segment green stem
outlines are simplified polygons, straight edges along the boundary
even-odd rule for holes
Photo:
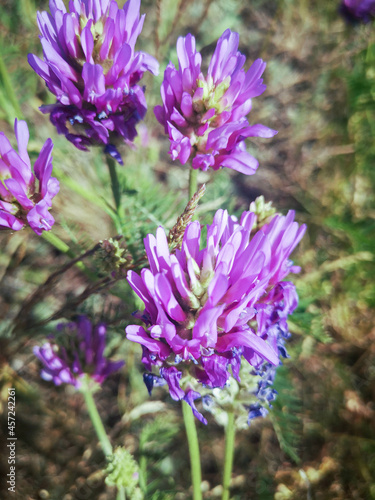
[[[142,454],[139,460],[139,485],[143,493],[146,493],[147,487],[147,462],[146,455]]]
[[[195,193],[196,193],[198,184],[197,181],[198,170],[196,169],[191,168],[189,174],[189,202]]]
[[[65,253],[70,257],[74,258],[73,252],[70,249],[68,245],[57,236],[53,233],[49,231],[43,231],[42,233],[42,237],[48,242],[61,252]]]
[[[226,437],[225,446],[224,468],[223,475],[223,489],[222,500],[229,500],[230,496],[230,488],[232,471],[234,451],[235,437],[235,416],[233,410],[228,413],[228,421],[225,432],[225,439]]]
[[[182,406],[184,422],[188,441],[189,453],[190,457],[191,473],[193,489],[193,500],[202,500],[201,483],[202,482],[201,475],[201,468],[199,446],[195,420],[190,406],[183,400]]]
[[[74,253],[66,243],[53,233],[49,231],[43,231],[42,236],[44,239],[58,250],[67,255],[71,258],[75,258],[75,254]],[[79,261],[75,265],[80,269],[84,271],[86,270],[86,269],[83,263]]]
[[[18,119],[22,119],[22,113],[18,101],[17,97],[14,90],[14,86],[10,79],[5,63],[0,53],[0,80],[7,96],[8,101],[10,101],[14,109],[15,114]],[[13,116],[12,119],[13,122]]]
[[[116,165],[116,161],[108,154],[107,153],[106,158],[108,167],[111,181],[111,187],[115,204],[117,214],[119,210],[121,202],[121,193],[119,181],[117,174]]]
[[[116,498],[116,500],[126,500],[125,488],[123,487],[119,487],[118,490]]]
[[[107,457],[113,454],[112,446],[109,439],[96,406],[93,396],[92,391],[89,387],[81,388],[85,401],[89,415],[104,453]]]

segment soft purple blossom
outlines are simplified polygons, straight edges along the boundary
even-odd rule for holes
[[[227,29],[220,38],[208,68],[207,76],[203,75],[201,68],[202,56],[196,49],[194,37],[189,33],[185,38],[180,37],[177,42],[177,52],[179,63],[178,69],[170,62],[165,71],[161,91],[163,106],[156,106],[154,111],[157,119],[165,128],[170,140],[170,155],[173,160],[178,159],[184,165],[191,157],[193,169],[208,170],[211,166],[214,170],[225,167],[250,175],[255,173],[259,162],[246,151],[244,138],[256,137],[271,138],[278,132],[260,124],[250,125],[246,117],[252,108],[252,98],[261,95],[266,88],[261,77],[266,65],[261,59],[257,59],[246,72],[243,68],[246,58],[238,51],[239,35]]]
[[[89,145],[103,145],[106,152],[115,157],[118,162],[123,163],[116,147],[119,142],[131,143],[136,135],[136,125],[145,115],[147,108],[143,88],[137,84],[146,70],[158,75],[158,63],[154,58],[143,52],[135,52],[135,44],[142,29],[145,15],[140,17],[140,0],[129,0],[120,10],[115,0],[70,0],[68,11],[62,0],[50,0],[50,12],[38,12],[38,22],[44,59],[29,53],[29,63],[39,76],[44,79],[48,88],[57,98],[56,104],[41,107],[42,113],[49,113],[51,121],[61,133],[79,149],[86,150]]]
[[[86,316],[79,316],[76,322],[59,325],[57,334],[51,337],[49,342],[40,347],[35,347],[33,352],[44,365],[40,375],[44,380],[53,381],[55,385],[70,384],[79,389],[85,377],[89,377],[95,382],[101,384],[112,373],[124,366],[124,361],[111,361],[105,358],[104,352],[106,345],[106,328],[104,324],[93,325]]]
[[[198,221],[188,223],[181,247],[174,254],[170,253],[164,228],[159,227],[154,238],[150,233],[145,239],[145,246],[150,268],[143,269],[140,275],[130,270],[127,278],[132,288],[145,304],[144,312],[135,314],[146,326],[130,325],[126,328],[127,338],[143,346],[143,363],[150,373],[153,365],[158,367],[161,378],[167,382],[171,396],[176,400],[183,399],[189,403],[201,420],[206,421],[195,409],[194,401],[199,395],[193,386],[187,382],[187,375],[196,382],[210,388],[224,388],[231,374],[238,380],[242,358],[258,371],[265,363],[278,366],[282,340],[279,333],[286,330],[286,316],[297,305],[293,285],[282,281],[291,272],[298,272],[299,268],[292,266],[289,256],[304,234],[305,226],[300,227],[294,220],[294,212],[290,211],[287,216],[276,215],[270,223],[254,233],[253,228],[257,216],[251,212],[244,212],[239,222],[220,209],[215,215],[212,225],[207,228],[206,247],[200,248],[201,228]],[[157,378],[151,374],[145,380],[150,392]]]
[[[280,358],[287,358],[289,356],[284,345],[285,340],[290,337],[287,321],[288,315],[292,314],[298,304],[298,297],[293,283],[281,281],[276,287],[274,287],[267,296],[261,299],[256,309],[256,319],[258,330],[258,334],[263,335],[267,334],[269,341],[278,352]],[[259,369],[254,369],[252,374],[260,377],[257,388],[254,394],[257,398],[257,402],[250,405],[248,420],[249,422],[258,416],[265,416],[268,412],[268,408],[272,407],[271,402],[275,399],[277,392],[272,387],[276,373],[276,367],[266,361]]]
[[[354,23],[359,22],[367,23],[371,21],[371,19],[375,17],[375,0],[343,0],[340,6],[340,11],[345,18],[350,22]]]
[[[59,192],[59,182],[51,176],[52,170],[52,156],[53,142],[48,138],[41,150],[32,170],[29,156],[27,150],[29,135],[27,123],[16,119],[14,127],[18,148],[18,154],[13,148],[10,142],[4,133],[0,131],[0,231],[5,229],[18,230],[22,229],[28,224],[38,236],[44,231],[50,230],[55,221],[49,211],[52,205],[52,198]]]

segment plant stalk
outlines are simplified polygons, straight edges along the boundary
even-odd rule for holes
[[[197,187],[198,185],[197,180],[198,170],[196,169],[191,168],[189,174],[189,202],[191,199],[197,191]]]
[[[7,96],[8,100],[12,104],[15,114],[18,119],[22,119],[23,117],[15,91],[8,72],[4,61],[0,52],[0,81],[5,91],[5,95]],[[13,116],[9,123],[13,125],[14,118]],[[9,115],[8,118],[9,120],[11,118]]]
[[[87,387],[80,389],[83,394],[88,412],[92,423],[95,430],[103,451],[106,457],[108,457],[113,454],[112,446],[109,439],[96,406],[91,389]]]
[[[199,447],[197,432],[195,422],[195,417],[194,417],[190,406],[183,400],[182,405],[183,416],[188,442],[189,452],[190,458],[191,472],[193,491],[193,500],[202,500],[201,484],[202,480],[201,475],[201,467]]]
[[[116,498],[116,500],[126,500],[126,496],[125,489],[124,487],[119,487],[118,490]]]
[[[69,246],[55,234],[50,231],[43,231],[42,236],[44,239],[58,250],[70,257],[75,260],[76,256]],[[79,269],[85,272],[89,275],[93,274],[88,271],[82,261],[78,261],[74,263]]]
[[[111,156],[107,153],[106,158],[108,167],[111,181],[111,187],[115,204],[117,214],[119,213],[119,209],[121,204],[121,193],[119,180],[117,174],[117,169],[116,160]]]
[[[224,460],[223,483],[223,487],[222,500],[229,500],[230,496],[230,488],[232,472],[234,452],[235,436],[235,416],[233,411],[228,411],[228,422],[225,431],[225,453]]]

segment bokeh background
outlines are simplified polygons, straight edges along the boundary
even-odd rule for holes
[[[159,88],[167,61],[176,61],[175,43],[179,36],[192,32],[207,62],[218,38],[227,27],[240,33],[240,49],[249,63],[261,56],[268,64],[264,75],[268,90],[254,101],[249,123],[261,122],[280,132],[271,140],[256,139],[249,147],[261,163],[256,175],[249,177],[225,169],[214,174],[200,173],[198,181],[207,183],[207,192],[198,210],[200,220],[207,223],[220,206],[235,214],[244,211],[259,194],[283,213],[294,208],[298,222],[308,224],[308,231],[293,258],[303,271],[294,278],[301,302],[289,325],[293,335],[288,347],[291,356],[280,369],[275,384],[279,394],[270,415],[237,434],[232,496],[236,500],[366,500],[375,498],[375,290],[374,239],[375,219],[375,25],[347,25],[338,13],[338,0],[142,0],[141,12],[148,14],[137,47],[156,56],[162,65],[159,78],[144,78],[149,109],[134,150],[123,149],[125,166],[118,170],[124,195],[123,220],[115,225],[110,216],[111,192],[106,168],[101,151],[80,152],[58,134],[37,107],[54,100],[26,62],[29,51],[41,55],[35,11],[49,9],[46,0],[2,0],[0,4],[0,129],[12,138],[14,117],[27,119],[31,133],[29,152],[35,157],[48,136],[54,141],[54,173],[62,185],[52,209],[57,222],[52,231],[68,244],[73,256],[90,249],[100,240],[122,233],[131,251],[138,252],[143,237],[161,224],[170,229],[186,204],[188,169],[168,159],[168,140],[153,114],[152,107],[160,102]],[[179,407],[161,387],[150,398],[143,384],[139,346],[124,342],[128,315],[139,306],[124,280],[90,294],[92,283],[76,266],[60,270],[71,258],[28,230],[16,234],[0,233],[0,411],[5,433],[8,387],[17,388],[17,493],[11,498],[69,500],[83,499],[114,500],[115,490],[105,486],[102,472],[103,458],[80,395],[41,381],[32,349],[61,321],[82,312],[110,323],[110,349],[126,361],[126,368],[108,380],[97,397],[99,408],[114,443],[127,445],[147,473],[147,500],[191,499],[187,445]],[[223,453],[223,429],[210,417],[208,427],[198,424],[206,499],[219,498]],[[98,277],[106,275],[102,254],[96,252],[84,262]],[[9,469],[5,461],[0,471],[2,480]],[[1,498],[10,498],[3,481]],[[55,278],[42,286],[54,271]]]

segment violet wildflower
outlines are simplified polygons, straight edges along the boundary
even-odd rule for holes
[[[140,0],[129,0],[120,10],[115,0],[70,0],[68,12],[62,0],[50,0],[50,12],[38,12],[38,21],[43,49],[44,60],[30,53],[28,61],[37,74],[44,79],[48,88],[57,98],[56,104],[41,107],[42,113],[49,113],[51,122],[56,126],[58,132],[65,135],[78,149],[87,150],[88,145],[103,145],[106,152],[122,163],[121,157],[116,146],[120,140],[130,144],[137,134],[135,126],[145,115],[147,108],[143,88],[137,84],[146,70],[156,75],[158,71],[158,62],[148,54],[135,51],[136,40],[142,29],[145,16],[139,14]]]
[[[72,385],[76,388],[80,388],[85,378],[88,377],[96,383],[101,384],[112,373],[124,366],[124,361],[111,361],[105,358],[104,352],[106,345],[106,328],[104,324],[93,325],[86,316],[79,316],[76,322],[59,325],[56,336],[51,336],[50,341],[39,347],[35,347],[33,352],[44,365],[40,375],[44,380],[53,381],[57,386],[64,383]]]
[[[127,338],[142,345],[144,365],[150,373],[153,366],[159,367],[160,378],[167,382],[171,396],[175,400],[183,399],[189,403],[196,417],[205,422],[204,417],[195,409],[194,400],[200,397],[199,387],[222,388],[226,385],[231,375],[238,380],[242,359],[258,371],[266,362],[276,367],[279,363],[281,340],[278,327],[285,329],[285,317],[293,308],[285,304],[291,299],[291,294],[280,295],[279,290],[289,287],[288,282],[281,281],[291,272],[298,272],[299,268],[292,266],[289,256],[304,234],[305,226],[299,227],[294,220],[294,212],[290,211],[287,216],[276,215],[269,224],[252,234],[256,216],[253,212],[244,212],[239,222],[229,216],[226,211],[220,210],[215,213],[213,224],[207,228],[207,245],[200,250],[200,236],[201,230],[198,220],[187,225],[181,248],[170,254],[164,229],[159,227],[155,237],[149,234],[145,239],[145,247],[151,269],[143,269],[140,276],[131,270],[128,274],[128,282],[145,304],[145,312],[136,314],[147,326],[130,325],[126,328]],[[150,391],[154,384],[163,382],[158,376],[151,373],[145,376],[146,385]]]
[[[50,230],[55,221],[49,211],[52,205],[52,198],[59,192],[59,182],[51,176],[52,170],[52,154],[53,144],[51,139],[47,139],[41,150],[32,170],[27,148],[29,137],[27,123],[16,119],[14,128],[18,146],[18,154],[13,148],[10,142],[3,132],[0,132],[0,231],[6,229],[19,230],[29,225],[38,236],[44,231]]]
[[[355,23],[360,22],[367,23],[371,21],[371,19],[375,17],[375,0],[343,0],[340,6],[340,11],[343,16],[348,22]]]
[[[227,421],[227,410],[230,406],[235,410],[236,420],[236,427],[245,428],[254,418],[267,416],[269,408],[272,408],[272,401],[276,398],[277,392],[273,387],[277,367],[269,362],[265,362],[258,367],[253,367],[250,371],[248,366],[242,364],[239,375],[239,382],[232,378],[225,388],[211,390],[207,390],[202,399],[203,407],[213,415],[219,424],[226,425]],[[253,322],[257,330],[257,334],[263,337],[267,336],[268,340],[278,353],[280,359],[289,357],[284,344],[286,339],[290,337],[287,321],[288,315],[292,314],[298,304],[298,297],[293,283],[282,281],[266,295],[260,299],[255,307],[256,311]]]
[[[227,167],[249,175],[254,174],[258,166],[258,161],[246,151],[244,139],[248,137],[272,137],[278,132],[260,124],[250,126],[246,117],[252,108],[252,98],[261,95],[266,88],[261,77],[266,65],[261,59],[257,59],[246,73],[243,68],[246,58],[238,51],[239,35],[227,29],[220,38],[208,68],[207,76],[202,75],[201,66],[202,58],[195,46],[195,38],[190,34],[177,40],[178,71],[171,61],[165,71],[161,91],[163,106],[157,106],[154,111],[158,120],[165,128],[171,143],[169,152],[173,160],[178,158],[183,165],[192,157],[192,168],[206,170],[210,167],[217,171],[220,167]]]

